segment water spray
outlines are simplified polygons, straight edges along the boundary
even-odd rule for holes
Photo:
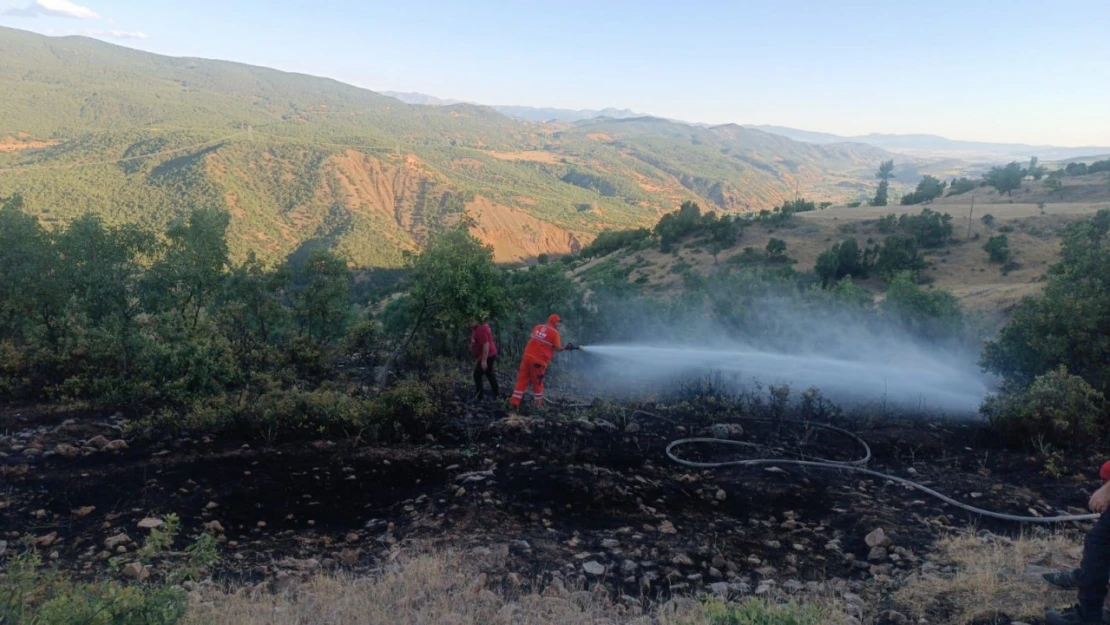
[[[644,382],[661,381],[695,371],[720,371],[738,373],[777,382],[817,386],[829,395],[860,399],[881,388],[884,397],[896,402],[927,394],[932,398],[932,407],[961,411],[975,411],[988,392],[987,385],[975,370],[917,352],[902,353],[898,360],[852,359],[813,355],[788,354],[750,349],[684,349],[623,345],[619,346],[576,346],[579,350],[606,358],[613,363],[610,374],[632,377]],[[713,438],[685,438],[672,441],[664,451],[672,461],[691,468],[712,469],[766,465],[788,465],[857,473],[893,482],[917,490],[946,503],[977,515],[1004,521],[1040,524],[1098,520],[1099,514],[1064,515],[1048,517],[1021,516],[996,512],[965,504],[912,480],[866,468],[873,455],[864,439],[846,430],[818,423],[804,423],[805,427],[829,430],[849,437],[861,449],[860,457],[849,461],[818,459],[765,458],[710,462],[689,461],[678,454],[677,449],[694,446],[729,446],[768,451],[767,447],[756,443]],[[770,422],[765,419],[745,418],[741,420]],[[1110,478],[1110,462],[1103,470]]]

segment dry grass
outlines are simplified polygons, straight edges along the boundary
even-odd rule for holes
[[[201,596],[194,594],[188,623],[198,625],[319,625],[405,624],[480,625],[489,624],[538,625],[711,625],[721,621],[713,617],[726,609],[720,603],[712,605],[685,599],[672,600],[645,613],[637,606],[611,601],[603,589],[572,591],[549,589],[543,593],[492,590],[486,587],[485,578],[448,551],[400,559],[378,577],[357,579],[338,575],[317,575],[293,590],[277,594],[249,588],[230,593],[214,592]],[[847,622],[843,615],[828,607],[820,609],[820,623]]]
[[[505,152],[487,151],[485,153],[500,160],[513,161],[522,161],[548,163],[553,164],[561,162],[561,157],[553,152],[538,150],[532,151]]]
[[[992,617],[1003,613],[1014,619],[1031,618],[1043,615],[1045,607],[1064,606],[1075,600],[1074,593],[1053,590],[1040,577],[1040,567],[1056,570],[1066,570],[1077,566],[1081,551],[1080,544],[1059,535],[1011,539],[990,535],[964,535],[939,541],[936,562],[942,567],[955,566],[955,571],[919,575],[904,586],[894,597],[896,603],[914,616],[929,618],[929,622],[966,623],[978,617]]]

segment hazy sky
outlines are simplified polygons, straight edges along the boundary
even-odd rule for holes
[[[698,0],[515,2],[475,0],[221,0],[0,0],[0,24],[50,34],[87,34],[151,52],[232,60],[331,77],[370,89],[410,91],[485,103],[587,108],[618,107],[697,122],[767,123],[846,134],[874,132],[940,134],[953,138],[1067,145],[1110,145],[1110,1],[1067,3],[1055,0],[963,0],[904,1],[824,0],[703,2]]]

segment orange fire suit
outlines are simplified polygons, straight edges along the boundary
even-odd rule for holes
[[[561,338],[559,333],[552,325],[544,324],[534,328],[529,342],[526,347],[519,371],[515,387],[510,402],[514,408],[519,406],[527,389],[531,386],[536,407],[542,406],[544,381],[546,370],[555,352],[562,348]]]

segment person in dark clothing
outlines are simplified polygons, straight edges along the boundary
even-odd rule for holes
[[[1089,507],[1092,512],[1100,514],[1100,518],[1086,536],[1081,564],[1079,570],[1044,576],[1047,582],[1060,586],[1075,586],[1078,590],[1078,605],[1062,612],[1051,610],[1046,611],[1046,622],[1050,625],[1091,625],[1103,623],[1103,609],[1108,593],[1108,583],[1110,579],[1110,516],[1107,512],[1110,507],[1110,481],[1105,481],[1102,487],[1093,494],[1089,501]],[[1104,480],[1110,479],[1105,466],[1102,475]]]
[[[475,400],[480,401],[484,398],[483,376],[489,381],[491,392],[495,398],[499,396],[499,388],[494,369],[497,354],[497,350],[488,324],[475,320],[472,324],[472,333],[470,341],[470,350],[476,362],[473,374],[476,391]]]

